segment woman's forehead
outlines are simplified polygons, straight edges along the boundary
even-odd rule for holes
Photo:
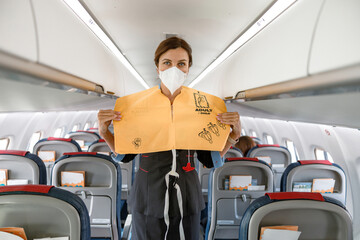
[[[185,61],[189,61],[189,57],[187,51],[184,49],[179,47],[179,48],[174,49],[170,49],[164,53],[160,56],[160,60],[167,59],[174,61],[185,60]]]

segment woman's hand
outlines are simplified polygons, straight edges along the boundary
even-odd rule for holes
[[[99,133],[102,137],[106,135],[108,131],[108,128],[112,121],[115,120],[121,120],[121,116],[120,112],[117,112],[113,110],[100,110],[98,113],[99,132]]]
[[[217,115],[217,119],[222,123],[230,125],[232,129],[231,136],[234,140],[238,139],[241,135],[241,128],[240,117],[238,113],[239,112],[224,112],[226,113],[221,113]]]

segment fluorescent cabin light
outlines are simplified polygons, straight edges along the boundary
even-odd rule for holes
[[[116,57],[131,73],[146,89],[150,88],[144,80],[129,62],[120,51],[116,46],[110,39],[95,22],[90,15],[84,8],[80,3],[78,0],[64,0],[64,1],[75,13],[92,31],[104,44]]]
[[[259,18],[259,20],[255,23],[243,34],[234,42],[218,57],[202,72],[188,85],[191,88],[196,84],[200,82],[205,76],[218,66],[237,50],[266,26],[277,17],[284,11],[293,4],[297,0],[278,0],[263,16]]]

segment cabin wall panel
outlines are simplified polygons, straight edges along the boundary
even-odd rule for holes
[[[245,130],[247,135],[250,136],[252,136],[250,131],[255,131],[255,134],[256,132],[258,138],[263,142],[264,142],[263,136],[263,132],[261,130],[261,125],[257,122],[255,118],[247,117],[241,117],[240,121],[241,121],[242,126]]]
[[[298,1],[271,23],[236,52],[223,64],[227,64],[227,78],[221,79],[223,86],[223,91],[221,96],[233,96],[239,91],[263,86],[284,81],[305,77],[307,76],[307,71],[309,52],[313,33],[317,17],[320,11],[322,1]]]
[[[260,133],[258,134],[261,134],[260,137],[265,145],[267,142],[264,134],[269,135],[273,138],[274,142],[274,144],[278,144],[282,146],[284,145],[280,138],[279,137],[276,130],[268,119],[263,119],[258,118],[254,119],[257,123]]]
[[[83,129],[86,122],[90,122],[93,124],[97,119],[97,111],[88,111],[78,112],[74,111],[72,112],[50,112],[44,113],[40,112],[22,113],[8,113],[0,114],[0,121],[1,125],[0,132],[0,137],[6,137],[10,136],[11,138],[9,149],[20,150],[27,150],[30,139],[33,133],[40,131],[42,132],[42,138],[45,138],[53,136],[55,130],[60,127],[65,127],[66,133],[70,132],[75,124],[80,124],[81,126],[79,130]]]
[[[359,12],[360,8],[360,1],[356,0],[345,0],[341,1],[335,0],[326,0],[324,7],[321,13],[314,37],[313,45],[311,51],[311,57],[309,67],[309,73],[314,74],[325,71],[360,63],[360,16]]]
[[[360,193],[358,190],[360,187],[360,149],[358,148],[358,144],[360,141],[360,131],[357,129],[338,127],[334,128],[336,135],[338,139],[339,146],[341,149],[343,155],[342,158],[343,161],[346,166],[344,169],[347,173],[348,181],[348,187],[352,191],[348,191],[347,202],[347,208],[349,202],[349,208],[353,211],[351,211],[353,218],[354,229],[355,231],[354,235],[360,235],[360,229],[354,227],[360,225],[360,206],[357,204],[352,204],[359,202],[360,197]]]
[[[37,61],[37,55],[36,34],[34,20],[31,6],[31,2],[28,0],[1,0],[0,5],[0,50],[20,57],[32,61]]]
[[[63,1],[33,0],[33,3],[37,26],[39,45],[39,62],[49,66],[99,84],[104,86],[105,90],[113,89],[113,87],[118,78],[116,66],[116,59],[112,54],[97,37],[75,14]]]

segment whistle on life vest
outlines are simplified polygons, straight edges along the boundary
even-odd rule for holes
[[[191,163],[189,161],[186,166],[187,167],[182,167],[184,171],[189,172],[195,169],[194,167],[191,167]]]

